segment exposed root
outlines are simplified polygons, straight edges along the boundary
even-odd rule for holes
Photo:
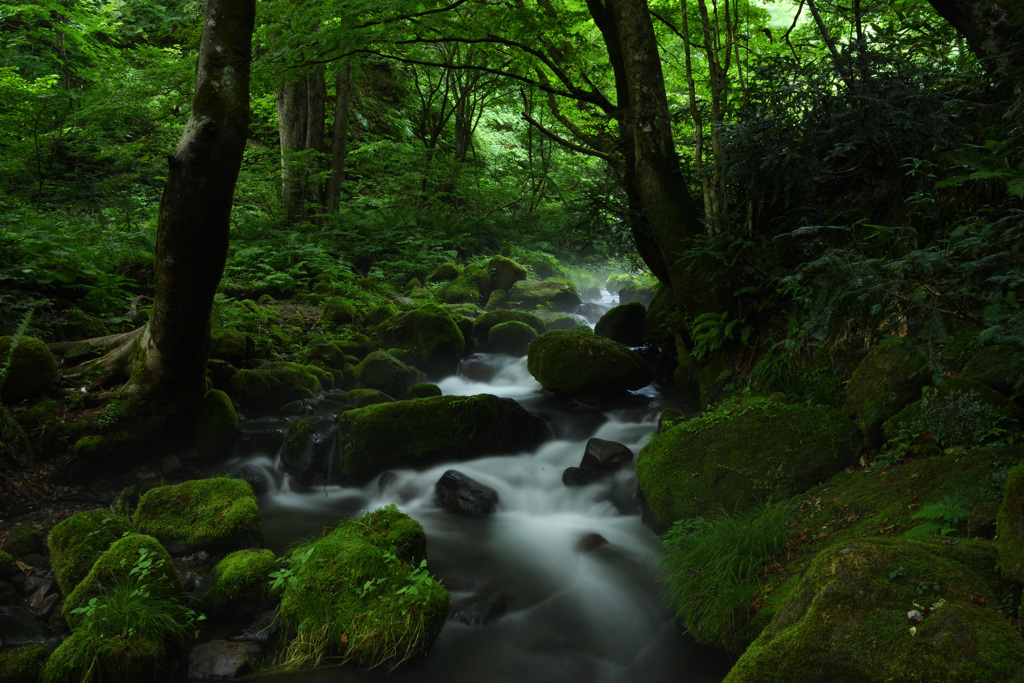
[[[127,381],[134,358],[137,340],[149,327],[143,326],[128,332],[79,341],[47,344],[54,354],[65,353],[73,349],[84,349],[90,351],[106,351],[102,356],[83,362],[65,375],[71,381],[85,381],[88,388],[93,389]]]

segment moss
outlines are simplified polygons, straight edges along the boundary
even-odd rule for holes
[[[440,460],[463,460],[487,453],[524,451],[536,447],[548,434],[545,423],[510,399],[500,399],[492,395],[466,396],[441,396],[373,405],[341,414],[338,423],[338,439],[341,470],[345,475],[358,479],[366,478],[390,467],[405,465],[425,465]]]
[[[276,362],[269,363],[258,369],[238,371],[231,379],[231,395],[244,407],[259,411],[267,411],[272,410],[292,401],[311,398],[323,390],[321,383],[315,374],[306,366],[291,362]]]
[[[247,482],[229,478],[211,478],[184,482],[176,485],[156,488],[148,492],[141,498],[133,520],[137,530],[157,538],[176,554],[184,554],[202,549],[212,552],[222,552],[262,544],[260,514],[255,495]]]
[[[1010,471],[1007,479],[1005,495],[1000,506],[997,518],[998,542],[1000,564],[1003,575],[1019,583],[1024,584],[1024,461]]]
[[[116,541],[129,532],[131,528],[128,520],[103,509],[97,509],[76,514],[56,525],[51,531],[48,538],[51,564],[59,587],[65,596],[69,595],[86,576],[97,559]]]
[[[59,427],[58,417],[63,409],[59,402],[48,398],[44,398],[37,401],[26,410],[15,415],[16,420],[26,431],[41,433],[52,433]]]
[[[494,310],[481,315],[473,321],[472,330],[472,336],[477,340],[478,350],[487,352],[491,350],[488,340],[490,330],[497,325],[515,321],[528,325],[537,335],[545,333],[547,329],[543,321],[536,315],[523,311],[501,310]]]
[[[329,390],[334,388],[334,376],[331,371],[315,364],[307,364],[302,366],[309,372],[316,377],[320,384],[322,390]]]
[[[939,354],[939,360],[947,370],[959,371],[978,350],[977,338],[982,328],[969,323],[957,331],[946,343]]]
[[[355,304],[350,300],[340,297],[331,297],[323,301],[322,308],[321,321],[325,324],[331,326],[336,326],[356,323],[358,316],[358,310]]]
[[[74,610],[88,605],[91,599],[100,597],[117,586],[126,584],[132,576],[138,577],[149,593],[165,596],[176,596],[182,593],[181,585],[169,554],[156,538],[147,535],[133,534],[117,540],[99,556],[86,576],[66,597],[61,610],[74,631],[86,618]],[[131,574],[145,562],[146,569],[141,573]]]
[[[393,402],[397,399],[384,392],[374,389],[363,388],[350,391],[347,394],[347,400],[350,405],[355,408],[360,408],[381,403]]]
[[[410,363],[431,377],[438,378],[454,374],[457,370],[465,348],[465,339],[456,322],[443,308],[435,304],[430,304],[387,320],[376,328],[376,332],[386,346],[401,349],[407,353]]]
[[[531,341],[537,336],[537,332],[530,326],[525,323],[516,321],[511,321],[496,325],[489,330],[488,337],[488,344],[493,351],[519,357],[526,355]]]
[[[88,680],[135,681],[148,681],[157,680],[159,674],[167,665],[164,643],[158,639],[140,635],[116,636],[97,636],[82,632],[72,634],[50,656],[43,667],[39,679],[45,683],[75,683]]]
[[[314,343],[308,346],[306,350],[307,356],[310,361],[319,361],[332,368],[343,369],[345,362],[345,352],[340,346],[334,343],[327,342]]]
[[[393,397],[399,396],[409,391],[419,378],[419,374],[417,370],[408,366],[387,352],[383,351],[374,351],[366,356],[354,369],[354,378],[357,383],[357,389],[366,389],[379,391]]]
[[[418,523],[392,507],[364,515],[360,521],[345,520],[322,537],[298,548],[291,555],[292,580],[286,588],[279,611],[291,639],[287,653],[292,665],[314,665],[332,657],[366,666],[388,665],[394,666],[428,653],[444,625],[450,603],[447,591],[425,571],[425,537]]]
[[[525,309],[549,307],[556,311],[571,313],[575,311],[582,302],[574,285],[570,283],[556,280],[547,280],[539,282],[523,280],[516,282],[508,292],[508,302]]]
[[[1021,354],[1019,350],[1006,346],[992,346],[982,348],[978,353],[974,354],[964,367],[959,379],[978,381],[1008,397],[1012,397],[1018,384],[1024,379],[1024,366],[1021,362]]]
[[[595,336],[588,327],[581,330],[562,331],[558,330],[543,334],[530,343],[528,358],[528,370],[544,388],[557,393],[569,394],[618,392],[639,389],[647,385],[653,378],[653,370],[647,362],[631,349],[609,339]]]
[[[643,329],[647,311],[643,304],[637,301],[633,301],[615,307],[606,312],[599,320],[595,327],[595,333],[631,347],[640,346],[643,342]]]
[[[0,549],[0,578],[5,578],[14,574],[16,570],[16,566],[14,564],[14,556],[10,553]]]
[[[438,385],[431,383],[418,383],[413,386],[406,395],[401,396],[404,399],[424,398],[442,395],[442,390]]]
[[[244,365],[255,349],[255,344],[252,338],[243,331],[234,329],[221,328],[210,331],[210,338],[209,357],[225,360],[236,366]]]
[[[492,311],[504,308],[508,297],[507,291],[503,289],[496,289],[492,291],[487,300],[484,307],[486,311]]]
[[[459,274],[459,270],[457,266],[451,263],[444,263],[436,268],[427,278],[427,283],[449,282],[457,278]]]
[[[11,648],[0,653],[0,679],[6,683],[36,683],[40,678],[40,672],[46,660],[51,655],[51,650],[49,646],[43,643]]]
[[[729,509],[761,499],[790,495],[803,491],[856,462],[860,453],[861,436],[855,426],[834,409],[821,406],[793,406],[766,399],[751,399],[740,404],[724,405],[711,413],[676,424],[657,435],[640,451],[636,470],[639,484],[657,520],[666,525],[678,520],[702,515],[720,505]]]
[[[449,304],[468,303],[479,305],[485,302],[491,290],[491,283],[490,274],[485,267],[475,264],[469,264],[463,268],[457,277],[436,294],[441,301]]]
[[[239,418],[228,396],[224,391],[212,390],[207,393],[202,403],[196,423],[196,445],[199,455],[205,459],[211,459],[223,455],[236,436]]]
[[[500,255],[496,255],[488,262],[488,266],[491,276],[491,285],[494,290],[503,290],[508,291],[515,282],[527,279],[527,272],[525,267],[506,257]]]
[[[39,396],[52,386],[58,377],[58,363],[43,341],[35,338],[26,336],[21,337],[12,355],[10,351],[14,337],[4,335],[0,340],[0,368],[6,364],[9,356],[11,358],[6,378],[0,389],[0,396],[4,403],[12,404]]]
[[[927,357],[908,339],[896,339],[882,344],[870,350],[852,376],[847,386],[846,403],[853,418],[871,444],[881,444],[883,423],[908,405],[921,397],[921,389],[931,381]]]
[[[739,660],[725,681],[732,683],[744,681],[866,681],[921,680],[998,681],[1020,680],[1019,662],[1024,658],[1024,643],[1007,620],[993,610],[999,596],[988,581],[959,560],[939,541],[920,542],[903,539],[888,539],[834,544],[816,557],[763,633]],[[906,614],[917,605],[931,609],[911,634]],[[958,541],[962,544],[986,545],[980,542]],[[993,559],[990,544],[987,551],[990,563]]]
[[[7,551],[16,557],[22,557],[26,555],[39,552],[41,549],[40,534],[38,530],[34,528],[25,526],[18,526],[7,531],[6,537],[3,543],[3,549]]]
[[[272,606],[280,597],[280,590],[272,590],[270,574],[278,570],[277,562],[274,553],[269,550],[242,550],[231,553],[215,565],[211,573],[211,582],[209,590],[203,595],[203,603],[207,610],[215,614],[244,615],[255,615]]]

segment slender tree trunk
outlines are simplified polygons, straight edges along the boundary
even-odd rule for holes
[[[319,176],[322,166],[323,159],[327,152],[325,140],[326,106],[326,85],[323,65],[318,65],[305,77],[307,88],[306,136],[304,149],[314,153],[307,163],[307,198],[313,206],[322,206],[324,202],[324,188]]]
[[[298,77],[284,83],[275,94],[275,103],[277,111],[280,140],[282,171],[282,196],[287,221],[291,223],[301,221],[303,214],[305,191],[305,175],[302,164],[296,155],[306,147],[308,112],[306,78]]]
[[[337,213],[340,207],[341,184],[344,178],[344,169],[347,152],[347,143],[350,115],[352,72],[352,60],[348,58],[338,70],[335,81],[336,91],[333,131],[331,145],[331,156],[330,173],[326,190],[325,205],[327,212],[332,214]]]

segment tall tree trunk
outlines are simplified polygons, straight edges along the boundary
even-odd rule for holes
[[[970,48],[980,59],[988,72],[997,82],[1004,95],[1010,97],[1024,95],[1024,4],[1019,0],[928,0],[936,11],[964,36]]]
[[[275,103],[278,117],[282,170],[282,197],[287,221],[291,223],[301,221],[303,214],[305,191],[305,175],[302,161],[296,155],[305,149],[307,135],[308,107],[307,85],[305,77],[296,77],[282,85],[275,94]]]
[[[324,192],[323,184],[319,177],[323,157],[327,152],[325,141],[326,101],[326,85],[323,65],[318,65],[305,77],[307,86],[306,136],[304,149],[314,153],[307,163],[307,199],[315,206],[323,206]]]
[[[344,169],[347,152],[347,143],[350,115],[352,72],[352,60],[348,58],[338,70],[335,81],[336,93],[331,151],[330,173],[326,189],[325,206],[328,213],[337,213],[340,207],[341,184],[344,177]]]

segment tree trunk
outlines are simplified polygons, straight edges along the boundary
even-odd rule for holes
[[[347,143],[350,113],[352,74],[352,60],[348,59],[338,70],[335,83],[336,91],[333,132],[332,137],[330,173],[326,191],[325,206],[328,213],[337,213],[340,207],[341,183],[344,177],[344,169],[347,152]]]
[[[1024,94],[1024,4],[1017,0],[928,0],[938,13],[964,36],[970,48],[982,62],[989,74],[995,79],[1004,95],[1010,97]]]
[[[303,215],[305,192],[305,175],[302,162],[296,155],[306,147],[308,109],[306,80],[302,77],[297,77],[284,83],[275,94],[275,103],[278,117],[282,170],[282,197],[287,222],[292,223],[300,221]]]
[[[307,166],[307,186],[306,195],[309,202],[315,206],[322,206],[324,201],[324,188],[318,173],[322,170],[322,161],[327,152],[325,141],[326,101],[326,85],[323,65],[318,65],[305,77],[307,97],[306,130],[305,149],[314,153]]]

